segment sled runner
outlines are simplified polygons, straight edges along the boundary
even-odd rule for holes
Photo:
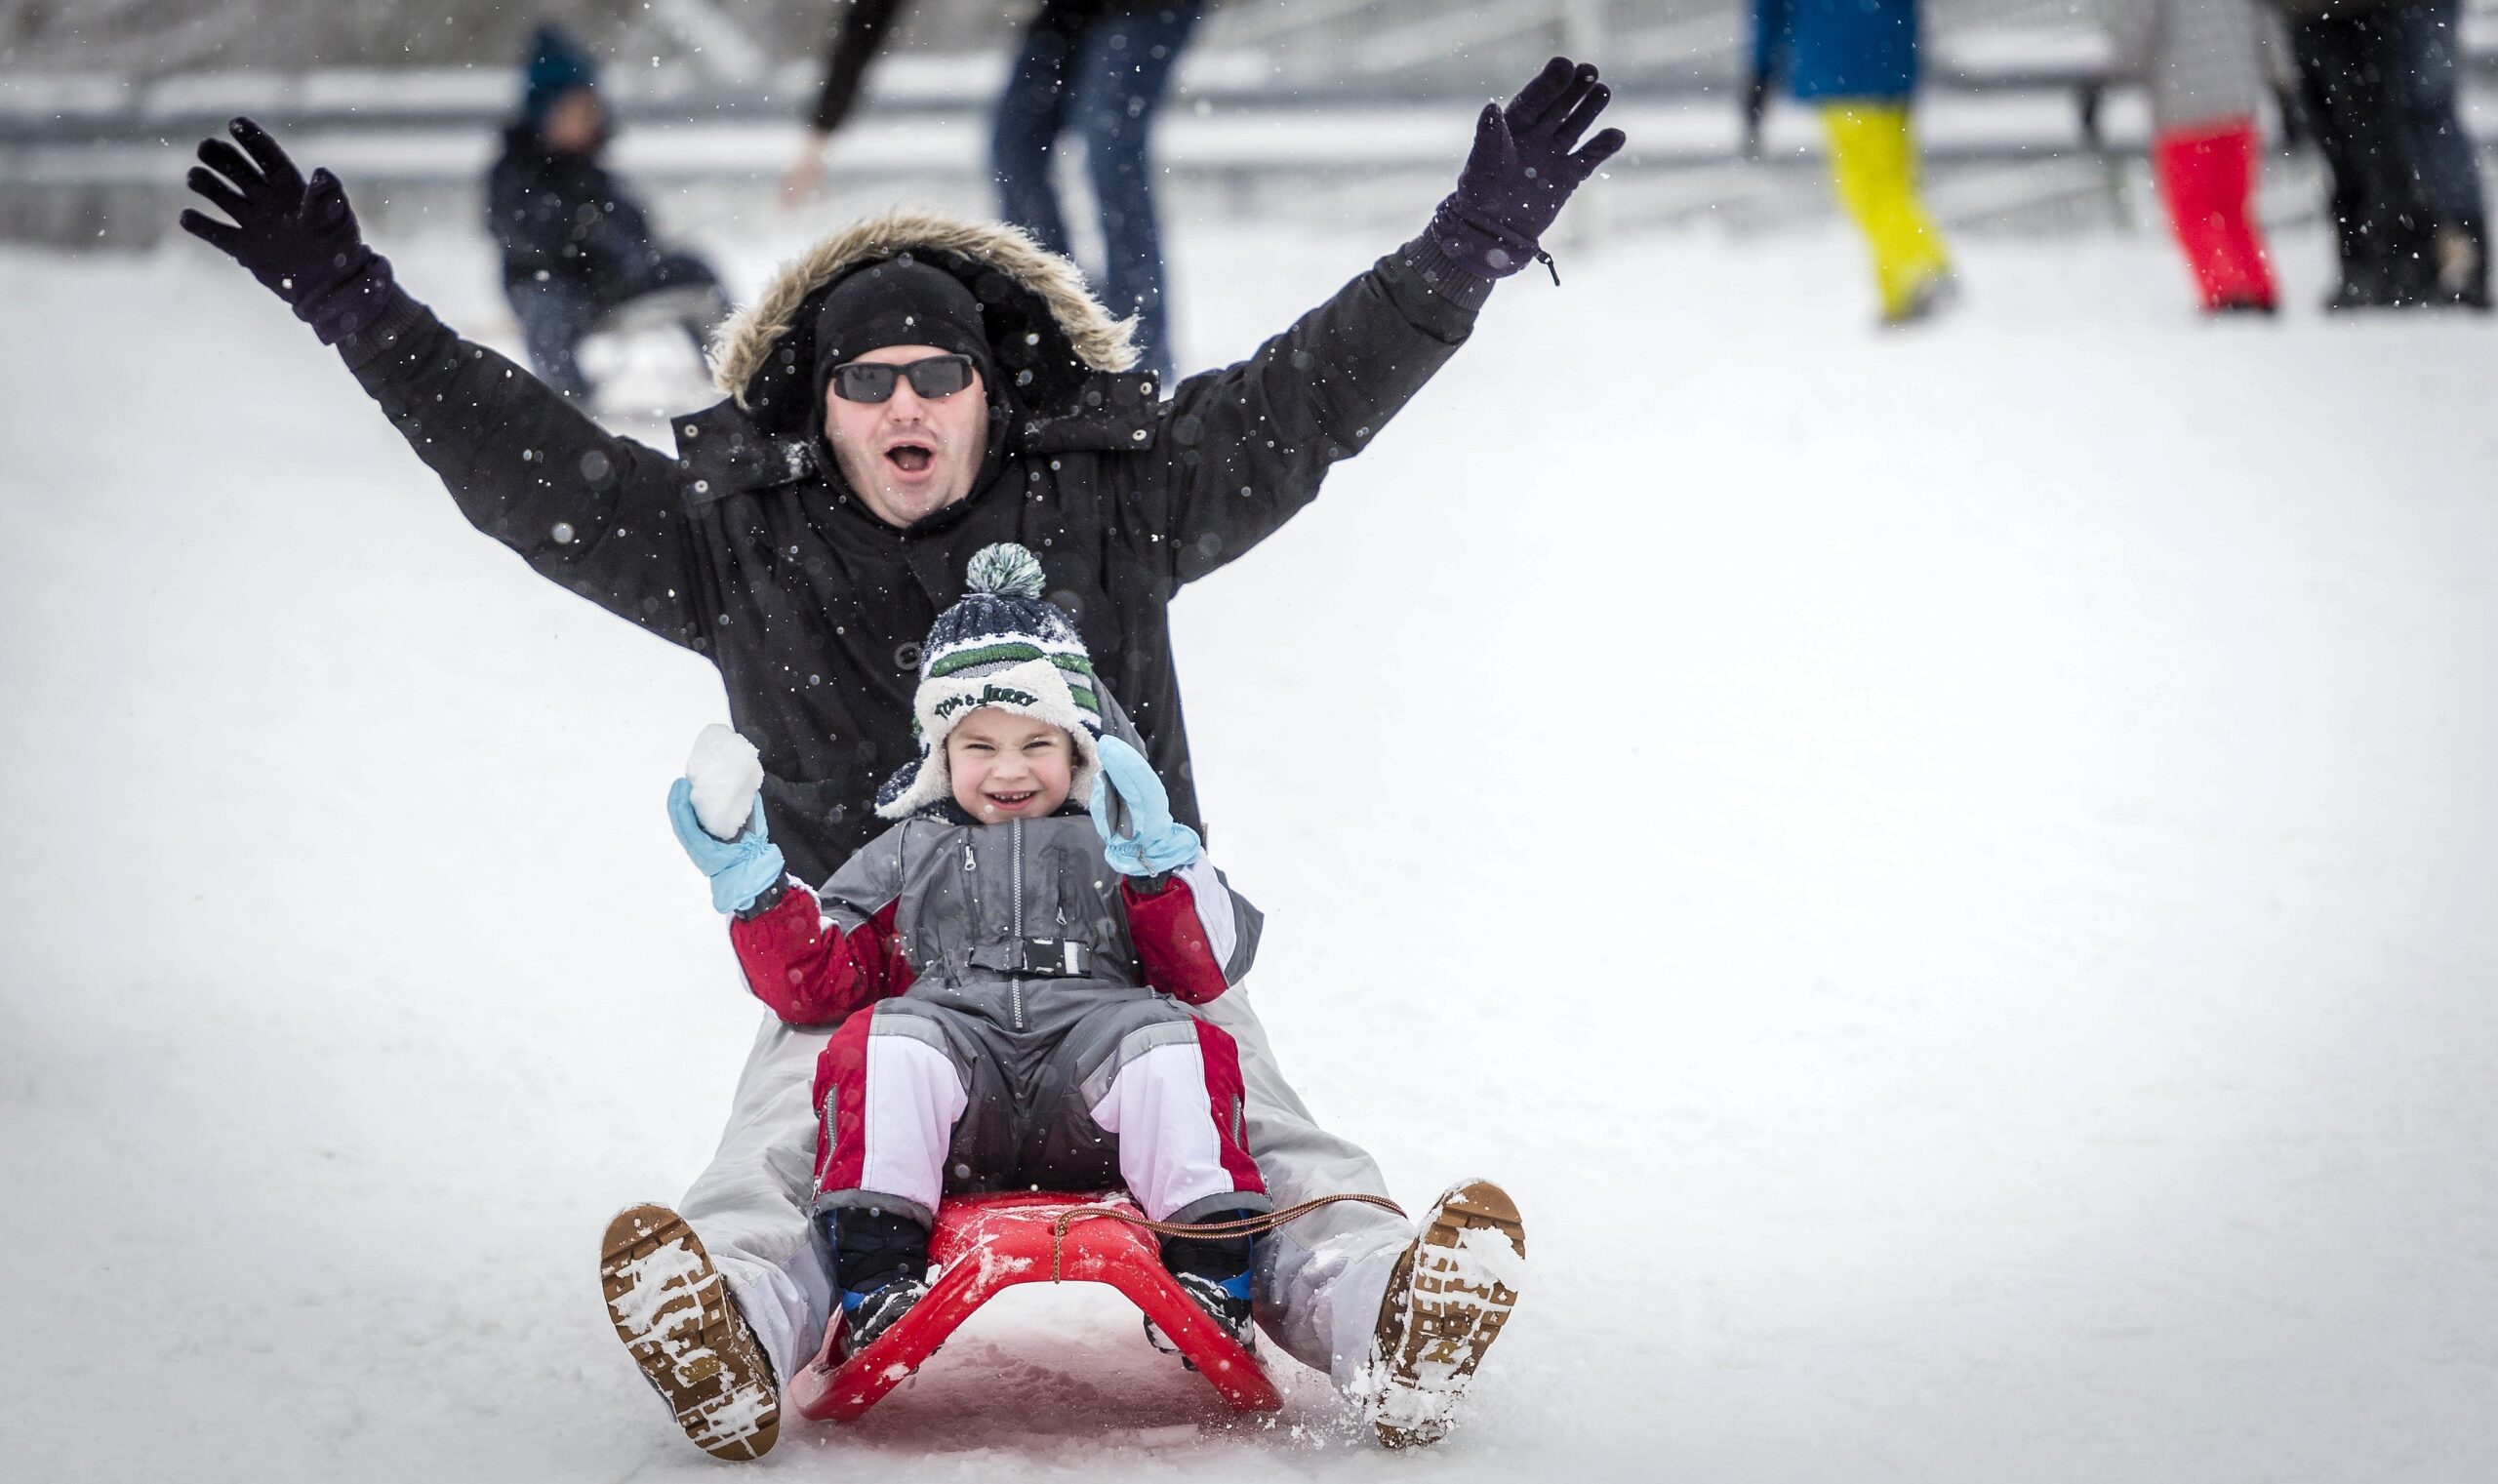
[[[1107,1283],[1130,1299],[1232,1407],[1242,1411],[1277,1411],[1282,1399],[1259,1362],[1183,1293],[1163,1266],[1153,1235],[1110,1215],[1069,1219],[1070,1213],[1107,1211],[1140,1215],[1123,1194],[1095,1198],[1058,1193],[1012,1193],[951,1197],[942,1202],[930,1236],[929,1259],[938,1275],[927,1294],[866,1348],[845,1359],[834,1352],[841,1327],[833,1325],[823,1349],[788,1384],[786,1396],[801,1415],[816,1422],[856,1420],[916,1370],[972,1312],[1005,1288],[1027,1282],[1075,1281]]]

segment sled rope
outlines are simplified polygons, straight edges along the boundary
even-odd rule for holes
[[[1362,1193],[1340,1193],[1317,1197],[1284,1210],[1220,1222],[1192,1223],[1155,1222],[1131,1209],[1107,1206],[1078,1207],[1063,1212],[1053,1223],[1051,1249],[1051,1282],[1063,1282],[1063,1245],[1068,1230],[1077,1222],[1108,1217],[1160,1236],[1219,1238],[1261,1235],[1326,1206],[1347,1202],[1372,1205],[1403,1219],[1407,1215],[1399,1205],[1385,1196]]]

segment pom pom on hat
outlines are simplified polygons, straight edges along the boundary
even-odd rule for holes
[[[1046,578],[1038,558],[1027,547],[1012,542],[1000,542],[984,547],[971,558],[967,568],[967,586],[974,592],[1036,599],[1042,595]]]

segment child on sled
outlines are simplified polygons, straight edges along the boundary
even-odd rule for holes
[[[865,1348],[926,1293],[930,1228],[942,1194],[1029,1187],[1083,1190],[1124,1185],[1150,1221],[1196,1224],[1266,1213],[1271,1204],[1246,1148],[1241,1073],[1231,1037],[1183,1008],[1215,999],[1247,972],[1261,919],[1207,862],[1194,831],[1172,821],[1164,788],[1138,750],[1106,728],[1104,697],[1073,624],[1045,600],[1039,561],[1024,547],[1001,543],[972,558],[969,593],[938,620],[924,647],[914,711],[922,752],[880,789],[876,813],[896,822],[814,891],[787,877],[744,783],[698,757],[669,802],[678,836],[709,875],[752,991],[791,1023],[839,1023],[818,1064],[817,1211],[833,1254],[843,1354]],[[1165,1237],[1161,1255],[1181,1287],[1241,1344],[1250,1345],[1251,1238]]]

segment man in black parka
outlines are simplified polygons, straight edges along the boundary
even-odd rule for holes
[[[1176,589],[1241,555],[1312,499],[1332,462],[1358,452],[1464,341],[1495,280],[1546,257],[1537,243],[1568,195],[1624,142],[1613,129],[1581,142],[1610,96],[1591,67],[1556,59],[1508,104],[1484,107],[1461,180],[1427,227],[1241,363],[1164,388],[1135,372],[1127,326],[1105,313],[1072,268],[1010,228],[896,213],[840,232],[789,266],[724,333],[714,373],[729,400],[676,421],[677,458],[609,433],[501,355],[460,338],[394,283],[389,264],[363,243],[337,179],[317,169],[309,180],[248,119],[204,144],[190,185],[237,224],[186,211],[182,225],[238,259],[341,354],[473,522],[544,575],[719,666],[735,726],[762,751],[767,824],[797,877],[819,883],[877,829],[870,803],[879,781],[908,756],[918,639],[956,598],[972,552],[1010,540],[1040,553],[1051,599],[1076,621],[1109,692],[1125,703],[1180,820],[1199,825],[1166,611]],[[824,1034],[766,1020],[718,1155],[680,1206],[688,1261],[725,1276],[734,1303],[703,1311],[708,1348],[739,1360],[690,1396],[636,1347],[690,1438],[723,1458],[760,1455],[778,1432],[769,1388],[807,1361],[827,1319],[828,1275],[804,1206],[816,1136],[807,1087]],[[1425,1214],[1420,1236],[1368,1206],[1332,1205],[1261,1242],[1258,1317],[1280,1345],[1356,1391],[1390,1445],[1432,1440],[1514,1292],[1464,1336],[1425,1335],[1440,1319],[1412,1293],[1470,1227],[1498,1226],[1523,1251],[1514,1210],[1485,1182]],[[1278,1204],[1385,1188],[1377,1167],[1359,1147],[1317,1127],[1280,1073],[1243,994],[1209,1012],[1241,1046],[1251,1147]],[[918,376],[844,377],[843,367],[955,356],[974,364],[958,412],[914,422]],[[905,412],[873,423],[856,399],[881,390]]]

